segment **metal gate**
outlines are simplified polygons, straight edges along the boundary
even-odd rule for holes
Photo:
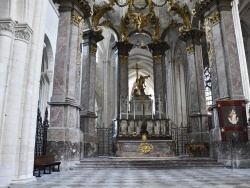
[[[174,124],[172,120],[169,120],[171,133],[172,137],[172,138],[176,143],[176,155],[188,154],[187,153],[185,149],[185,144],[189,143],[189,136],[188,138],[189,131],[189,127],[183,127],[182,123],[179,128],[176,124]]]
[[[44,121],[42,121],[41,113],[39,108],[38,107],[37,116],[36,134],[35,141],[35,156],[46,155],[47,139],[47,130],[49,126],[48,116],[48,112],[47,107],[45,113]]]
[[[108,128],[97,128],[98,139],[99,143],[98,152],[99,156],[109,156],[113,155],[113,125],[112,125]]]

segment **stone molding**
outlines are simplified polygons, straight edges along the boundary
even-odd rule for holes
[[[104,39],[104,38],[100,32],[92,30],[86,30],[84,31],[83,32],[82,37],[84,41],[83,43],[83,47],[84,46],[90,45],[89,46],[92,44],[96,44],[95,45],[100,41]]]

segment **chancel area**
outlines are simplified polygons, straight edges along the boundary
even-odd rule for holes
[[[84,162],[104,158],[111,159],[110,166],[117,164],[116,160],[137,161],[141,159],[150,161],[150,165],[161,168],[159,159],[168,161],[166,168],[171,167],[171,161],[180,166],[185,164],[181,162],[182,157],[189,160],[202,160],[210,166],[215,161],[232,168],[250,168],[249,128],[250,124],[249,111],[250,88],[249,83],[250,61],[250,0],[242,0],[121,0],[0,0],[0,173],[0,187],[31,182],[36,180],[47,168],[54,169],[53,163],[59,165],[57,169],[63,171],[71,170],[84,164]]]

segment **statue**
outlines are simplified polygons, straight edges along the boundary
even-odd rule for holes
[[[145,95],[145,94],[144,90],[146,86],[145,85],[145,79],[149,78],[150,76],[151,75],[145,76],[140,75],[140,76],[136,81],[137,85],[137,89],[138,89],[141,95]]]

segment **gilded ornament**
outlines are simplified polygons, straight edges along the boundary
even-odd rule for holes
[[[116,0],[110,0],[109,3],[106,3],[104,0],[104,5],[100,6],[98,5],[94,5],[93,8],[93,26],[94,30],[98,30],[99,29],[98,26],[100,20],[106,12],[111,11],[111,9],[114,13],[114,8],[113,8],[115,1]]]
[[[71,20],[75,25],[79,25],[79,24],[82,19],[82,17],[75,11],[74,10],[71,14]]]
[[[147,140],[147,135],[145,134],[142,135],[142,139],[143,141]]]
[[[90,46],[90,53],[89,51],[90,55],[96,56],[94,55],[96,55],[97,47],[93,46]]]
[[[141,152],[145,154],[148,153],[149,153],[153,150],[153,146],[151,144],[147,143],[142,143],[142,145],[141,143],[139,147]]]
[[[176,12],[182,19],[183,20],[183,24],[185,24],[179,29],[180,33],[182,33],[182,32],[190,30],[191,28],[190,14],[188,10],[188,6],[186,4],[182,7],[179,6],[178,3],[174,3],[174,0],[167,0],[169,5],[169,8],[167,10],[168,13],[172,11]]]
[[[119,56],[119,62],[122,63],[127,63],[128,59],[128,56],[120,55]]]
[[[162,63],[162,55],[156,55],[158,56],[153,56],[153,59],[155,63]]]
[[[168,27],[171,27],[169,28],[173,29],[177,27],[177,22],[175,20],[171,19],[171,20]]]
[[[216,24],[220,23],[221,20],[220,15],[220,14],[217,10],[217,12],[213,14],[213,15],[209,17],[211,21],[212,25],[213,26],[218,25]]]
[[[186,47],[186,48],[188,55],[194,54],[194,45],[192,44]]]

